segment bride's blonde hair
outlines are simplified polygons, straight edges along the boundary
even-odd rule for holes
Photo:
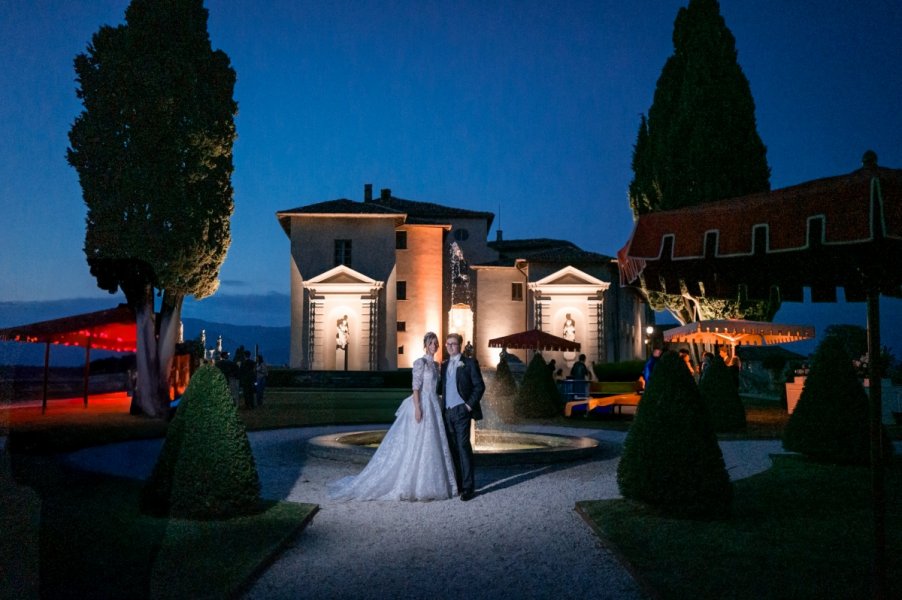
[[[430,340],[436,340],[437,343],[438,341],[438,335],[431,331],[426,333],[423,339],[423,342],[424,348],[429,344]]]

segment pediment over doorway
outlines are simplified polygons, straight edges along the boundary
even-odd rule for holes
[[[371,284],[378,283],[373,279],[368,277],[359,272],[344,265],[339,265],[314,277],[307,279],[305,283],[317,283],[344,284],[348,283]]]
[[[537,281],[530,284],[530,288],[546,291],[557,289],[562,291],[566,289],[572,292],[579,292],[584,291],[589,292],[606,290],[611,284],[601,280],[572,266],[567,266]]]
[[[339,265],[303,282],[304,287],[310,290],[315,290],[345,293],[366,293],[372,290],[383,288],[383,282],[375,280],[344,265]]]

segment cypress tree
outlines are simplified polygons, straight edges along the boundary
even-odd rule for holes
[[[766,149],[757,131],[754,104],[749,83],[738,63],[734,37],[726,25],[716,0],[690,0],[688,6],[679,10],[674,25],[673,38],[674,52],[663,67],[647,117],[642,115],[632,158],[633,178],[629,186],[629,201],[635,215],[661,210],[668,210],[770,190],[770,170],[766,158]],[[683,324],[698,318],[740,318],[770,320],[779,308],[779,298],[758,301],[698,298],[687,304],[682,290],[668,290],[667,294],[650,293],[642,288],[654,310],[668,310]]]
[[[630,199],[636,214],[658,210],[668,210],[752,193],[768,191],[770,171],[766,158],[766,149],[757,131],[754,104],[749,83],[738,63],[734,37],[726,25],[716,0],[690,0],[688,6],[680,9],[675,20],[673,36],[674,52],[663,68],[647,118],[642,117],[633,158],[634,179],[630,185]]]
[[[658,361],[635,418],[625,440],[617,474],[620,492],[626,498],[643,502],[659,509],[666,514],[681,517],[718,517],[728,514],[732,500],[732,488],[720,448],[709,417],[692,376],[676,353],[667,351]]]

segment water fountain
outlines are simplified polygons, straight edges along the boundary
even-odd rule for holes
[[[519,432],[507,428],[501,416],[504,400],[493,393],[494,370],[484,370],[483,374],[487,384],[488,391],[482,402],[484,418],[474,427],[473,442],[476,463],[480,466],[494,466],[514,464],[537,464],[578,460],[592,455],[600,447],[597,440],[585,437]],[[307,453],[312,456],[361,463],[368,463],[385,434],[387,430],[368,430],[324,435],[308,440]],[[455,241],[449,247],[451,268],[450,279],[452,310],[449,316],[452,331],[462,333],[465,339],[472,339],[472,314],[469,303],[471,298],[469,271],[463,252]]]
[[[489,383],[489,390],[482,402],[484,418],[476,427],[474,448],[476,464],[480,466],[498,466],[520,464],[542,464],[573,461],[592,456],[598,451],[600,443],[595,439],[587,437],[512,431],[499,416],[498,404],[504,400],[494,396],[491,392],[492,385]],[[329,434],[313,438],[308,441],[307,452],[310,456],[363,464],[369,461],[387,431],[380,429]],[[489,382],[495,373],[484,371],[484,378]]]

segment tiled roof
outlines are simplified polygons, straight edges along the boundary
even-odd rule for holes
[[[544,238],[535,238],[531,239],[497,241],[488,243],[489,247],[499,252],[500,257],[510,259],[523,258],[533,262],[609,262],[611,257],[583,250],[570,241]]]
[[[387,197],[377,197],[365,204],[379,205],[397,210],[407,214],[411,218],[424,223],[440,223],[449,218],[468,218],[485,219],[487,223],[487,229],[490,229],[495,215],[490,212],[476,211],[445,206],[433,203],[408,200],[391,196]]]
[[[379,205],[373,202],[365,203],[342,198],[298,207],[290,210],[278,211],[278,215],[297,214],[403,214],[404,211],[391,208],[391,207]]]
[[[590,264],[609,263],[613,258],[604,255],[582,250],[570,241],[544,238],[496,241],[487,243],[489,247],[499,252],[499,259],[491,262],[481,263],[482,266],[513,266],[516,259],[525,259],[532,263],[579,264]]]
[[[613,260],[612,257],[580,249],[574,246],[563,246],[561,247],[549,249],[545,251],[527,255],[523,257],[534,263],[563,263],[575,265],[584,264],[592,264],[609,263]]]
[[[333,215],[340,214],[380,216],[384,215],[391,216],[397,216],[399,220],[404,218],[404,212],[392,208],[371,203],[364,203],[342,198],[307,205],[288,210],[278,211],[276,215],[284,231],[290,236],[290,217],[294,215]]]

